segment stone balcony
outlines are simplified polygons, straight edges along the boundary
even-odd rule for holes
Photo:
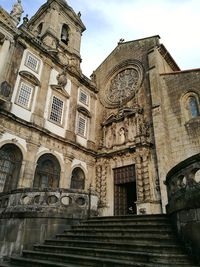
[[[98,196],[91,190],[88,192],[82,190],[60,189],[55,190],[47,189],[34,189],[26,188],[24,189],[19,189],[4,193],[0,193],[0,255],[0,259],[15,254],[20,254],[23,249],[29,249],[35,244],[41,242],[45,239],[50,238],[78,223],[82,219],[97,215]]]
[[[200,249],[200,190],[200,153],[187,159],[180,163],[171,170],[168,174],[166,179],[166,183],[168,195],[168,199],[167,212],[170,216],[180,238],[183,242],[189,253],[191,253],[198,263],[200,263],[200,257],[199,253]]]
[[[96,194],[92,191],[90,197],[88,192],[82,190],[62,189],[52,190],[47,188],[45,189],[32,189],[26,188],[24,189],[19,189],[6,193],[0,193],[0,214],[5,216],[7,214],[8,217],[12,212],[12,218],[16,214],[22,213],[26,214],[23,216],[30,216],[34,213],[38,216],[43,216],[45,217],[53,214],[57,217],[64,214],[68,218],[83,218],[88,215],[89,211],[93,216],[97,211],[98,198]]]

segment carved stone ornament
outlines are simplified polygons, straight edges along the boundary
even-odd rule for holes
[[[101,99],[104,105],[107,107],[113,108],[120,107],[126,103],[133,98],[139,89],[142,83],[143,79],[143,69],[142,65],[139,61],[133,60],[131,61],[126,61],[119,65],[108,75],[107,79],[107,83],[104,88],[106,88],[104,92],[102,90],[101,95]]]
[[[67,65],[65,65],[63,71],[59,74],[58,74],[56,78],[57,78],[58,84],[60,86],[64,88],[67,84]]]
[[[1,83],[0,88],[0,95],[7,98],[10,96],[11,92],[11,85],[6,81],[5,81]]]

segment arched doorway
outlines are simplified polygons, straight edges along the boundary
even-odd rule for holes
[[[0,192],[8,192],[8,191],[16,189],[18,184],[20,171],[23,157],[21,151],[16,145],[12,144],[5,144],[0,150]]]
[[[78,167],[76,167],[72,172],[71,183],[70,188],[73,189],[84,189],[85,187],[85,175],[82,169]]]
[[[60,165],[57,159],[54,155],[48,153],[43,155],[38,159],[34,179],[33,187],[36,188],[44,189],[45,188],[57,189],[59,187],[60,173],[61,170]]]

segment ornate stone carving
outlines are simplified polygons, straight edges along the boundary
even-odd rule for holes
[[[21,0],[18,0],[17,3],[14,4],[11,12],[10,13],[10,14],[12,17],[17,23],[17,25],[20,21],[22,13],[24,12],[21,4]]]
[[[0,88],[0,95],[7,98],[10,96],[11,92],[11,85],[6,81],[5,81],[1,83]]]
[[[135,90],[138,84],[139,79],[139,75],[137,70],[133,69],[125,69],[117,74],[111,81],[109,90],[107,92],[107,97],[109,101],[113,103],[117,103],[119,106],[125,100],[135,93]]]
[[[102,90],[100,95],[101,97],[102,103],[106,106],[110,108],[113,108],[120,107],[126,103],[134,97],[141,85],[143,80],[143,69],[142,65],[139,61],[135,60],[128,60],[121,63],[112,70],[108,75],[106,79],[105,90]]]
[[[107,185],[107,165],[102,163],[103,164],[98,164],[96,167],[96,192],[98,193],[99,197],[99,207],[105,206],[107,201],[107,189],[106,191]]]
[[[59,74],[58,74],[56,78],[57,78],[58,84],[60,86],[64,88],[67,84],[67,65],[65,65],[63,71]]]

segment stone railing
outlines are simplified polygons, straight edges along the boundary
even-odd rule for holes
[[[82,219],[97,215],[97,210],[98,198],[94,191],[90,188],[88,192],[80,190],[74,190],[60,189],[56,190],[46,189],[41,190],[37,189],[19,189],[6,193],[0,193],[0,224],[1,228],[0,235],[0,262],[5,257],[15,254],[21,254],[23,249],[30,249],[34,244],[42,242],[44,240],[52,237],[77,223]]]
[[[58,189],[59,190],[43,189],[42,190],[36,189],[30,189],[28,188],[24,189],[19,189],[6,193],[0,193],[0,215],[4,214],[5,215],[12,214],[13,217],[15,213],[25,213],[25,216],[31,216],[34,212],[34,216],[41,216],[43,213],[45,217],[50,215],[48,214],[54,214],[55,218],[56,217],[62,214],[69,218],[83,218],[88,215],[88,210],[93,215],[97,213],[98,196],[93,192],[86,192],[82,190]]]
[[[168,199],[167,212],[170,216],[180,238],[184,243],[188,251],[192,254],[196,261],[200,263],[200,257],[199,253],[200,249],[200,154],[199,154],[187,159],[176,166],[169,172],[166,179],[166,183],[168,195]]]

